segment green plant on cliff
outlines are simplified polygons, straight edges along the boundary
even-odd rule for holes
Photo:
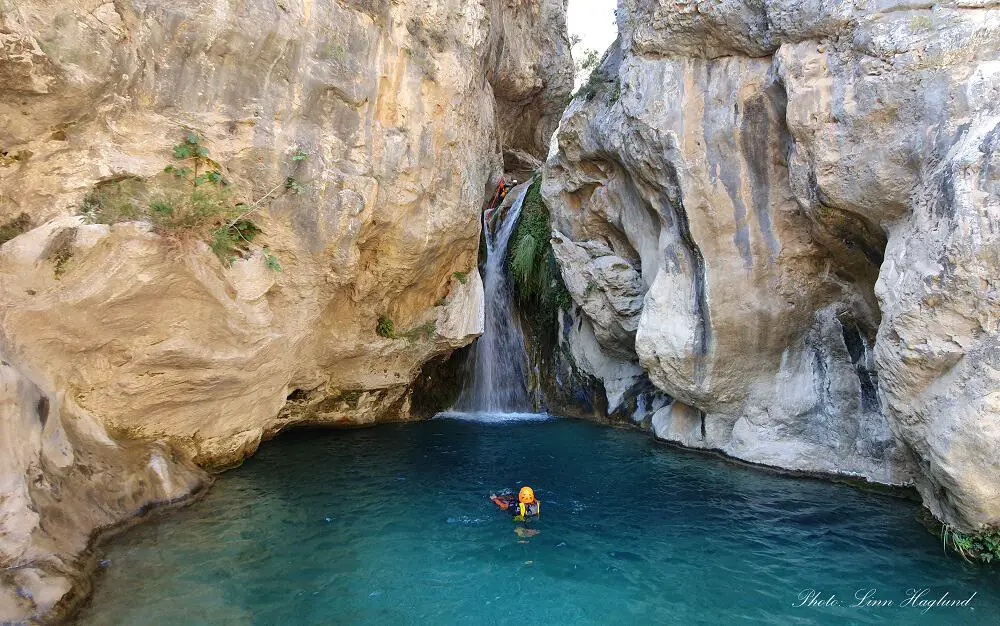
[[[403,333],[402,336],[403,337],[412,343],[422,340],[429,340],[433,339],[436,329],[436,320],[431,320],[412,328]]]
[[[582,97],[588,102],[594,99],[598,95],[603,93],[608,96],[612,104],[619,100],[621,93],[621,86],[617,76],[613,77],[605,66],[596,66],[589,74],[588,78],[575,93],[573,97]]]
[[[957,531],[947,524],[941,527],[942,544],[946,552],[950,548],[956,552],[965,560],[970,562],[977,561],[989,564],[995,561],[1000,563],[1000,529],[986,530],[978,533],[968,534]]]
[[[380,336],[386,338],[395,338],[394,322],[386,315],[380,315],[376,325],[376,333]]]
[[[571,306],[572,300],[563,282],[551,245],[551,215],[541,195],[541,177],[536,175],[525,197],[518,225],[509,243],[506,262],[514,280],[515,293],[522,313],[529,324],[535,350],[546,350],[555,340],[558,327],[558,312]]]
[[[238,258],[245,258],[252,252],[254,241],[262,232],[253,217],[278,195],[285,193],[300,194],[306,188],[290,175],[252,203],[235,201],[231,183],[225,177],[221,165],[212,160],[201,136],[194,132],[187,132],[181,142],[172,147],[173,162],[167,165],[160,176],[147,180],[134,177],[125,177],[100,183],[85,197],[80,212],[89,222],[106,224],[147,219],[162,236],[177,239],[191,237],[204,240],[223,264],[228,267]],[[266,266],[274,271],[280,271],[279,260],[265,247],[263,253]],[[289,158],[296,165],[308,157],[300,147]]]

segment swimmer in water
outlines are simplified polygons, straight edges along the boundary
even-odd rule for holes
[[[525,486],[520,489],[517,497],[510,495],[497,496],[491,493],[490,498],[500,509],[511,512],[515,521],[527,522],[531,517],[538,518],[540,514],[540,502],[535,497],[532,488]],[[521,539],[537,535],[540,531],[519,526],[514,531]]]
[[[512,495],[497,496],[496,494],[491,494],[490,498],[500,509],[509,511],[513,514],[515,521],[523,521],[528,518],[533,517],[538,517],[540,513],[540,502],[535,498],[534,493],[531,487],[525,486],[520,489],[516,498]]]

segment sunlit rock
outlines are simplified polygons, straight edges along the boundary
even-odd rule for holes
[[[1000,12],[984,3],[922,7],[779,1],[759,3],[668,3],[657,0],[626,0],[620,6],[621,38],[565,113],[548,159],[543,190],[565,250],[604,247],[636,268],[646,286],[633,349],[651,381],[677,401],[653,415],[657,434],[687,446],[719,449],[740,459],[794,469],[863,476],[879,482],[917,485],[927,505],[941,518],[965,530],[1000,523],[1000,458],[994,453],[1000,440],[991,355],[997,339],[993,279],[999,260],[991,253],[998,193],[995,140],[1000,119],[997,61]],[[590,292],[570,291],[596,329],[631,325],[635,315],[593,306],[606,286],[594,280]],[[567,284],[598,271],[593,261],[564,254],[560,258]]]

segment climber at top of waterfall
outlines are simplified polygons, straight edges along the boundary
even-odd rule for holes
[[[490,224],[494,213],[496,210],[502,203],[510,188],[507,184],[504,176],[501,176],[494,194],[484,213],[484,224]]]
[[[490,499],[502,510],[508,510],[513,514],[516,521],[522,521],[530,517],[538,517],[540,514],[540,501],[536,500],[532,487],[525,486],[520,489],[517,498],[511,494],[499,496],[495,494],[490,494]]]
[[[503,201],[510,188],[506,181],[505,176],[501,176],[499,181],[493,198],[490,204],[490,208],[497,208]]]
[[[495,213],[502,205],[509,191],[518,185],[518,179],[512,179],[511,183],[507,182],[505,177],[501,176],[497,188],[493,197],[484,213],[485,223],[492,224],[492,219]]]

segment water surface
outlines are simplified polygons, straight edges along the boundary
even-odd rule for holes
[[[916,503],[819,481],[778,476],[661,446],[643,434],[571,420],[486,422],[438,418],[429,422],[352,431],[297,431],[268,443],[240,468],[223,475],[204,500],[161,521],[139,526],[114,540],[92,601],[80,619],[85,624],[624,624],[647,623],[676,624],[996,624],[1000,611],[1000,573],[942,556],[940,542],[915,522]],[[543,502],[541,519],[530,526],[541,533],[524,541],[514,531],[516,524],[487,500],[489,492],[530,484]],[[977,592],[970,608],[917,609],[898,606],[910,588],[928,588],[934,597],[964,598]],[[795,607],[806,588],[837,597],[845,606]],[[878,589],[876,598],[895,602],[891,607],[850,608],[858,589]]]

